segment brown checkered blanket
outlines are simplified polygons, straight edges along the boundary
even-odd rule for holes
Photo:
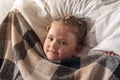
[[[37,36],[35,32],[20,13],[10,12],[3,22],[0,26],[0,80],[120,80],[120,57],[118,56],[110,56],[103,54],[97,54],[96,52],[90,55],[79,57],[67,60],[62,60],[55,63],[53,62],[51,62],[43,58],[44,57],[42,49],[42,45],[40,40]]]

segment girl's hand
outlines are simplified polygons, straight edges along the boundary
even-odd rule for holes
[[[113,52],[105,52],[105,54],[112,56],[117,56],[117,54]]]

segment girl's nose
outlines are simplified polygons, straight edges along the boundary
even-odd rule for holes
[[[52,41],[54,42],[50,42],[52,43],[50,44],[52,48],[57,49],[58,48],[58,44],[56,40]]]

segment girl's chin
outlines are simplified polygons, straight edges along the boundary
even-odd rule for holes
[[[59,60],[59,59],[58,55],[57,55],[53,53],[49,53],[51,52],[47,53],[47,55],[46,55],[49,60],[54,61]]]
[[[50,61],[54,61],[59,60],[57,57],[47,56],[47,57]]]

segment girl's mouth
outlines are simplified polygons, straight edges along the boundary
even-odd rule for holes
[[[53,50],[47,50],[47,52],[57,55],[58,55],[58,52]]]

